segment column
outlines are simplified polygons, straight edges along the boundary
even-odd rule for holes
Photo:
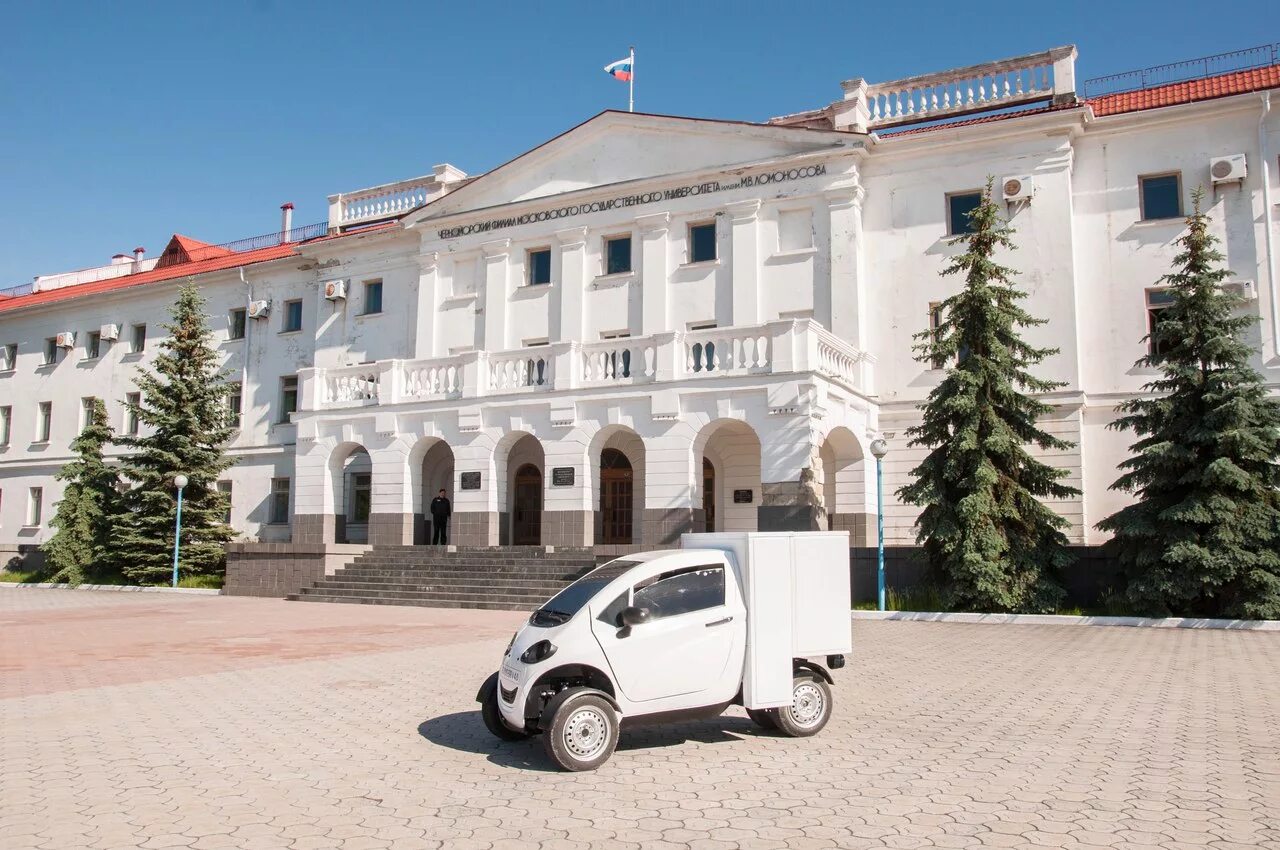
[[[687,424],[682,423],[659,436],[643,438],[645,453],[645,476],[643,521],[636,542],[655,548],[666,548],[678,545],[681,533],[703,531],[705,520],[700,503],[696,502],[697,482],[702,473],[700,458],[695,456],[694,445],[695,435]]]
[[[862,248],[862,206],[866,191],[858,184],[855,176],[851,182],[834,187],[826,192],[829,220],[830,266],[829,300],[817,313],[820,319],[826,314],[829,318],[829,329],[835,334],[860,349],[866,350],[868,342],[865,331],[867,308],[864,276],[862,272],[864,252]]]
[[[758,430],[761,440],[761,503],[757,511],[757,526],[759,531],[804,531],[825,529],[822,497],[816,486],[819,479],[814,474],[815,467],[820,468],[820,443],[813,432],[809,415],[791,416],[776,415],[769,418],[770,427]]]
[[[648,336],[668,330],[668,300],[669,274],[667,266],[669,213],[665,212],[637,217],[636,221],[641,241],[641,276],[642,324],[640,334]]]
[[[551,318],[552,326],[551,337],[553,341],[581,341],[584,330],[584,294],[587,283],[586,268],[586,241],[587,229],[583,226],[556,231],[555,235],[559,246],[559,260],[560,272],[557,284],[553,289],[556,308]]]
[[[490,546],[499,544],[499,521],[494,464],[493,441],[486,435],[477,435],[471,444],[454,446],[454,480],[451,486],[454,513],[450,525],[450,539],[452,544],[462,546]],[[464,483],[479,485],[471,490],[463,487]]]
[[[332,446],[313,437],[299,435],[296,446],[294,478],[291,483],[291,496],[293,504],[291,539],[293,543],[325,544],[333,542],[335,530],[334,517],[334,502],[329,480],[328,463],[332,450]]]
[[[758,228],[758,215],[761,204],[759,198],[727,206],[731,228],[731,257],[730,268],[732,292],[732,326],[754,325],[760,321],[760,305],[759,288],[760,268]]]
[[[591,497],[591,465],[587,457],[588,441],[581,431],[576,429],[562,440],[543,441],[544,461],[544,493],[541,526],[542,544],[551,546],[580,547],[592,545],[594,539],[594,516]],[[556,482],[557,469],[563,482],[568,476],[567,470],[572,470],[573,484]]]
[[[420,253],[418,257],[419,270],[414,302],[415,318],[414,355],[416,359],[430,358],[443,353],[436,344],[439,337],[439,295],[438,253],[434,251]]]
[[[510,239],[501,239],[482,244],[484,279],[483,283],[484,327],[483,349],[489,351],[499,351],[508,349],[506,321],[508,294],[508,257],[510,246]]]

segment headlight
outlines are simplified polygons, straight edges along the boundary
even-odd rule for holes
[[[524,652],[520,658],[521,661],[527,664],[532,664],[540,662],[552,656],[556,651],[556,647],[549,641],[544,639],[531,646]]]

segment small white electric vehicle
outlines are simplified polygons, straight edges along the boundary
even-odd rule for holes
[[[832,712],[831,674],[811,658],[825,656],[827,668],[840,668],[851,649],[849,542],[846,532],[745,532],[683,535],[680,549],[640,553],[609,562],[572,583],[534,612],[509,643],[498,671],[485,680],[477,696],[486,728],[508,742],[541,733],[548,755],[562,768],[577,771],[597,768],[613,754],[622,722],[662,722],[720,715],[730,704],[741,704],[756,724],[792,736],[812,736],[825,726]]]

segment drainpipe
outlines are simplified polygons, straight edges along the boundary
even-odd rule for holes
[[[1280,358],[1280,300],[1278,296],[1275,269],[1273,223],[1273,207],[1269,173],[1270,157],[1267,142],[1266,122],[1271,109],[1270,92],[1263,92],[1262,97],[1262,112],[1260,116],[1258,133],[1259,150],[1262,158],[1263,212],[1264,234],[1268,285],[1270,298],[1273,345],[1273,356]]]

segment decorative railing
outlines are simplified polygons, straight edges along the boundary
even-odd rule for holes
[[[465,178],[465,173],[448,164],[434,166],[431,174],[329,197],[329,229],[338,229],[397,217],[429,202],[447,191],[449,186]]]
[[[1142,90],[1174,83],[1207,78],[1233,72],[1248,70],[1280,64],[1280,43],[1272,43],[1250,48],[1088,79],[1082,84],[1082,92],[1087,97]]]
[[[975,112],[993,110],[1074,95],[1074,68],[1075,48],[1068,46],[1028,55],[870,85],[858,80],[846,83],[846,100],[861,100],[866,112],[859,119],[867,130],[928,121]]]
[[[708,329],[686,333],[668,332],[646,336],[588,343],[564,342],[499,352],[472,351],[444,357],[415,360],[385,360],[370,364],[300,370],[301,410],[308,411],[490,396],[575,390],[586,387],[620,386],[751,375],[805,373],[821,375],[856,392],[870,393],[870,358],[811,320],[787,319],[757,325]]]

